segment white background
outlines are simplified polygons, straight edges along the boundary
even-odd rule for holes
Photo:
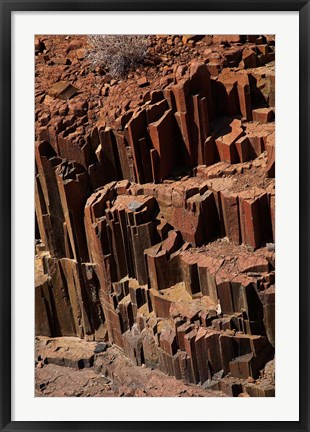
[[[142,420],[226,421],[239,420],[298,420],[298,323],[299,319],[298,306],[298,253],[298,217],[298,159],[299,155],[298,110],[298,12],[292,12],[235,12],[167,12],[134,12],[42,13],[14,12],[12,16],[12,120],[12,218],[12,317],[12,420],[44,420],[48,421],[63,420]],[[117,398],[34,398],[34,168],[34,34],[90,34],[94,33],[189,34],[276,34],[276,242],[277,264],[276,287],[276,398]]]

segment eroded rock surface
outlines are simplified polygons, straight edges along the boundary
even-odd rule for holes
[[[275,343],[275,250],[274,246],[275,208],[274,38],[270,36],[217,35],[155,36],[148,36],[149,51],[157,58],[154,64],[142,66],[122,80],[116,80],[99,68],[93,68],[87,57],[87,38],[83,36],[44,36],[36,38],[36,232],[37,244],[36,267],[36,336],[51,338],[80,338],[69,347],[70,355],[65,354],[66,339],[55,348],[53,339],[43,349],[42,340],[39,345],[46,363],[37,369],[38,392],[44,395],[61,395],[59,384],[40,388],[44,380],[65,383],[77,379],[70,394],[77,396],[96,395],[166,396],[181,395],[209,396],[211,390],[231,396],[274,396],[274,381],[264,376],[265,365],[273,359]],[[119,384],[98,383],[95,368],[114,351],[118,353],[115,361],[128,369],[110,368],[109,379]],[[94,355],[93,350],[98,342],[113,344],[107,352]],[[171,394],[157,389],[158,376],[167,381]],[[138,383],[132,392],[128,390],[131,382]],[[155,381],[152,392],[147,383]]]

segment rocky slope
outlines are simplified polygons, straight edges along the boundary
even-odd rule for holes
[[[90,342],[110,341],[113,349],[120,349],[141,372],[144,366],[161,371],[175,378],[229,395],[274,396],[274,381],[263,380],[265,364],[274,358],[275,251],[274,242],[275,198],[275,66],[275,39],[271,36],[244,36],[154,35],[147,37],[149,59],[122,79],[111,78],[107,68],[93,65],[88,57],[88,40],[86,36],[38,36],[35,41],[36,65],[36,251],[36,335],[48,337],[78,337]]]

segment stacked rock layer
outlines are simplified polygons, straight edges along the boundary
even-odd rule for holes
[[[275,181],[274,78],[274,48],[271,37],[223,37],[218,40],[214,36],[212,48],[218,46],[223,55],[214,63],[206,49],[204,58],[194,59],[153,83],[150,89],[141,84],[139,102],[132,108],[129,103],[119,109],[100,108],[88,115],[90,103],[73,82],[61,80],[45,91],[37,90],[36,135],[35,151],[36,165],[36,237],[42,241],[37,247],[37,263],[43,267],[36,280],[36,334],[50,337],[75,336],[92,341],[109,341],[119,347],[136,364],[156,368],[187,382],[220,389],[233,397],[245,391],[252,396],[274,396],[274,387],[254,388],[249,377],[256,380],[267,363],[274,357],[275,337],[275,257],[274,244],[275,222]],[[55,63],[45,59],[40,39],[37,43],[37,62]],[[184,43],[201,39],[188,36]],[[70,50],[81,56],[81,47]]]

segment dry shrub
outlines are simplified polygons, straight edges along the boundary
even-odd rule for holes
[[[115,79],[123,78],[129,71],[134,69],[145,61],[148,52],[147,39],[145,35],[91,35],[88,37],[89,51],[88,57],[93,65],[100,66],[109,71],[109,74]]]

